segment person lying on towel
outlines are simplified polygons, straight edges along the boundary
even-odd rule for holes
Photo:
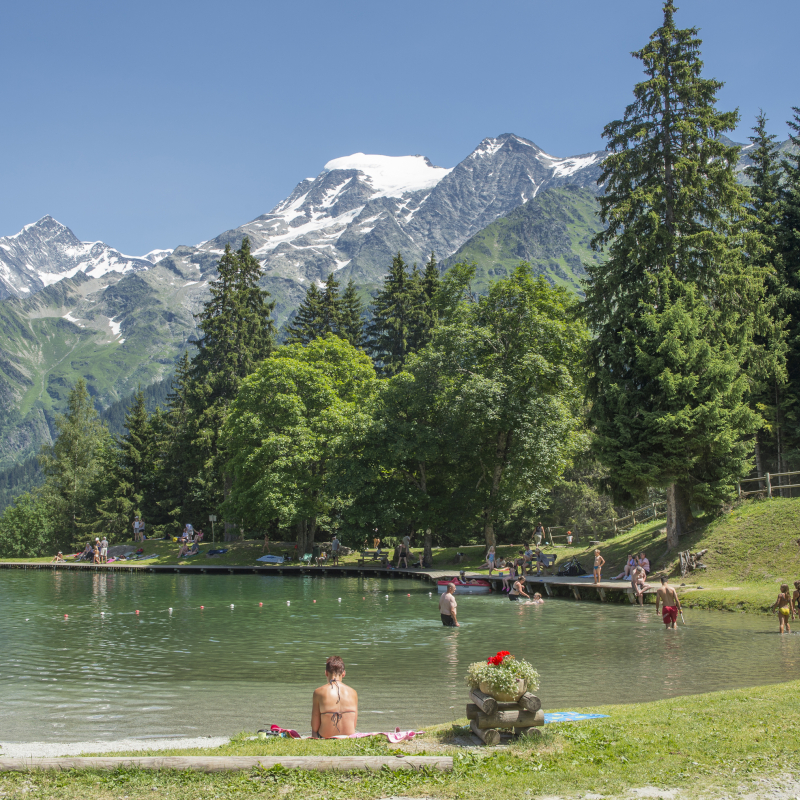
[[[325,671],[327,683],[314,691],[312,705],[312,738],[330,738],[341,735],[350,735],[356,732],[358,709],[358,697],[355,690],[342,682],[346,674],[343,659],[337,655],[327,659]]]

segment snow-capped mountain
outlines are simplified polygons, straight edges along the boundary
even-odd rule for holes
[[[73,278],[79,271],[97,279],[111,272],[120,274],[149,268],[152,264],[150,259],[127,256],[101,242],[81,242],[67,226],[46,215],[37,222],[27,225],[17,234],[0,238],[0,298],[29,296],[65,278]]]
[[[400,250],[408,261],[422,261],[433,251],[439,260],[451,254],[474,233],[534,197],[542,188],[569,184],[596,188],[603,152],[565,158],[550,156],[534,143],[512,134],[485,139],[469,156],[453,168],[436,167],[424,156],[392,157],[359,153],[329,161],[317,178],[307,178],[269,213],[193,248],[178,248],[172,256],[176,261],[191,262],[204,271],[222,253],[227,243],[237,246],[245,235],[250,238],[254,254],[264,265],[265,277],[284,279],[306,285],[308,281],[322,281],[333,271],[343,271],[340,277],[362,283],[374,283],[386,271],[393,255]]]

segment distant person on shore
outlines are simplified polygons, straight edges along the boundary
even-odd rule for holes
[[[646,575],[649,575],[651,568],[650,561],[646,556],[644,552],[641,552],[638,557],[637,563],[642,567]]]
[[[107,563],[108,559],[108,551],[109,543],[106,535],[104,534],[103,538],[100,543],[100,555],[101,563]]]
[[[793,583],[795,591],[793,593],[792,599],[795,609],[800,609],[800,580],[798,580]]]
[[[132,524],[133,532],[133,537],[134,541],[140,541],[140,520],[138,514],[134,520]]]
[[[612,580],[629,579],[631,575],[632,570],[636,565],[636,560],[632,554],[628,554],[626,558],[626,562],[624,567],[623,572],[612,578]]]
[[[668,580],[666,576],[661,576],[661,586],[657,591],[656,614],[658,614],[660,605],[663,605],[662,618],[667,629],[676,629],[678,615],[681,610],[680,602],[675,589],[668,584]]]
[[[569,530],[568,529],[566,536],[566,540],[567,546],[571,546],[573,543],[573,538],[574,540],[573,533]]]
[[[100,553],[99,540],[96,540],[93,546],[92,551],[92,563],[96,564],[100,564]]]
[[[546,576],[548,575],[546,562],[544,554],[537,545],[535,552],[536,562],[536,573],[538,577],[541,573],[542,570]]]
[[[55,563],[64,562],[63,554],[60,550],[53,558],[51,562],[51,563]]]
[[[358,697],[355,690],[343,683],[346,673],[343,660],[338,656],[333,656],[327,659],[325,670],[326,684],[314,691],[312,702],[312,738],[330,738],[341,735],[351,735],[356,733],[358,710]]]
[[[521,596],[525,597],[530,600],[530,596],[525,591],[524,578],[518,578],[514,583],[511,590],[508,595],[509,600],[513,602],[518,602]]]
[[[455,598],[456,587],[454,583],[449,583],[445,593],[439,597],[439,605],[441,620],[444,627],[460,627],[457,618],[457,602]]]
[[[92,554],[92,550],[93,551],[91,542],[87,542],[85,548],[78,558],[79,561],[89,560],[89,558]]]
[[[269,535],[268,533],[265,533],[262,551],[262,554],[269,553],[269,548],[270,544]]]
[[[545,535],[545,532],[541,522],[539,522],[534,532],[534,540],[537,547],[541,545]]]
[[[522,574],[531,574],[532,570],[532,563],[534,552],[529,542],[527,543],[523,552]]]
[[[648,587],[646,580],[646,574],[643,568],[637,564],[633,569],[631,577],[631,585],[635,596],[640,606],[643,606],[643,599],[644,593]]]
[[[332,563],[334,566],[338,565],[339,559],[340,542],[337,535],[335,533],[331,543],[331,555]]]
[[[516,578],[516,571],[514,562],[513,561],[508,564],[508,575],[504,576],[502,580],[502,592],[510,592],[512,583]]]
[[[494,545],[492,545],[488,549],[484,563],[478,568],[480,569],[488,566],[489,571],[489,575],[491,575],[495,568],[496,553],[496,549]]]
[[[790,620],[794,620],[795,609],[791,593],[790,593],[788,584],[782,584],[780,587],[780,592],[775,602],[772,607],[772,610],[777,611],[779,620],[779,632],[784,634],[784,628],[786,633],[790,633]]]
[[[378,530],[376,527],[374,530],[374,535],[373,542],[374,548],[377,552],[380,546],[380,537],[378,537]]]
[[[602,567],[605,563],[604,559],[601,555],[599,549],[595,549],[594,554],[593,576],[595,585],[601,583],[601,573]]]

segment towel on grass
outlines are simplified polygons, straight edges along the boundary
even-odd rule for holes
[[[285,561],[283,556],[265,555],[255,560],[258,562],[261,562],[277,564],[281,564]]]
[[[389,743],[398,743],[402,741],[410,741],[419,733],[414,731],[402,731],[397,727],[394,732],[377,732],[357,733],[350,735],[339,735],[329,738],[334,739],[363,738],[381,736],[385,736]],[[297,731],[290,729],[284,729],[274,724],[270,726],[270,733],[275,734],[287,734],[289,738],[296,739],[310,739],[313,737],[307,736],[301,736]]]
[[[544,714],[544,720],[545,724],[552,723],[577,721],[600,718],[606,718],[610,715],[598,714],[586,714],[575,712],[551,712]]]

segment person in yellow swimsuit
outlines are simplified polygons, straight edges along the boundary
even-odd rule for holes
[[[775,602],[772,607],[773,610],[777,610],[779,621],[779,629],[780,633],[784,633],[784,628],[787,633],[790,633],[790,620],[793,620],[795,611],[792,596],[789,591],[789,584],[782,584],[780,588],[780,592]]]

